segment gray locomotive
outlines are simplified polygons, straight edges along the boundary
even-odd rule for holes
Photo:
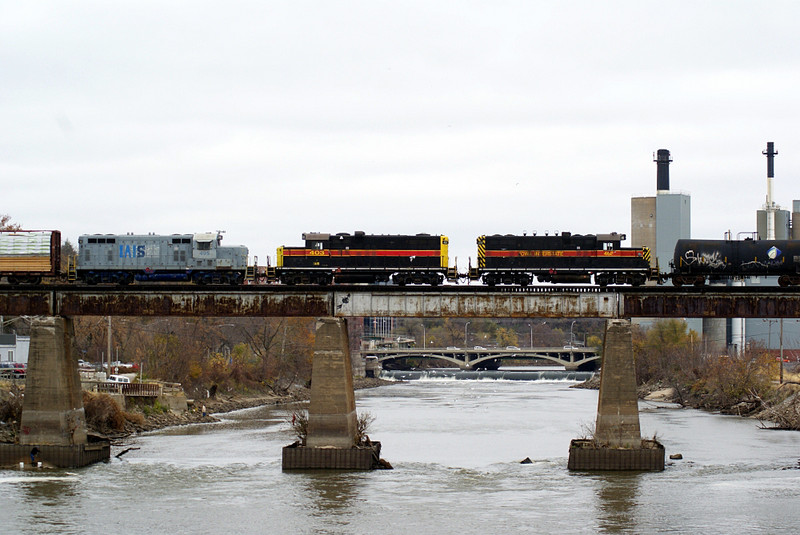
[[[248,249],[244,246],[221,246],[222,234],[210,233],[161,235],[150,234],[146,235],[83,235],[78,238],[79,252],[77,262],[77,278],[89,284],[106,283],[129,284],[135,281],[191,281],[198,284],[220,283],[239,284],[244,280],[248,258]]]
[[[739,241],[723,240],[705,240],[685,239],[677,241],[674,253],[672,279],[674,286],[689,284],[701,286],[708,280],[722,280],[737,277],[768,276],[777,276],[779,285],[784,287],[800,285],[800,240],[758,240],[748,239]]]

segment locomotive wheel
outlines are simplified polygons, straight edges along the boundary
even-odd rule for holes
[[[705,277],[698,277],[694,280],[693,285],[696,287],[701,287],[705,286],[705,281],[706,283]]]
[[[682,287],[684,283],[684,279],[681,276],[677,276],[672,278],[673,286],[678,287],[678,288]]]
[[[778,278],[778,282],[779,286],[783,287],[787,287],[792,285],[792,281],[789,276],[783,275],[782,275]]]

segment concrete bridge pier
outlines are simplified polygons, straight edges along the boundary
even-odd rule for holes
[[[330,469],[365,470],[379,467],[380,442],[357,443],[357,417],[346,319],[322,318],[317,321],[315,345],[312,366],[312,377],[306,443],[302,444],[296,443],[283,448],[282,469]]]
[[[74,329],[72,319],[63,317],[48,317],[33,320],[31,330],[31,340],[20,428],[19,444],[0,444],[0,465],[15,465],[21,461],[31,463],[31,451],[38,452],[34,457],[34,462],[60,467],[78,467],[109,458],[110,450],[108,441],[89,442],[82,399],[82,391],[76,356],[74,352]]]
[[[631,328],[630,320],[609,320],[606,325],[597,416],[594,437],[590,439],[574,439],[570,446],[568,466],[569,470],[663,470],[665,453],[663,446],[654,440],[642,439],[640,429]]]

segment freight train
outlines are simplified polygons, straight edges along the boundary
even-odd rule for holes
[[[135,282],[184,281],[199,284],[241,284],[245,282],[281,283],[286,285],[350,283],[435,285],[466,280],[492,286],[500,284],[526,286],[536,281],[543,283],[593,283],[602,287],[612,284],[638,285],[671,279],[676,286],[691,284],[699,287],[708,281],[755,276],[777,276],[780,286],[800,286],[800,241],[774,240],[678,240],[670,273],[660,273],[651,263],[649,248],[622,248],[623,234],[578,235],[566,232],[553,235],[484,235],[477,238],[477,265],[462,273],[448,263],[449,238],[440,234],[395,235],[303,233],[304,245],[278,247],[276,266],[248,266],[248,249],[244,246],[221,246],[222,233],[158,235],[81,235],[78,241],[78,254],[61,266],[61,237],[59,231],[1,231],[0,236],[0,278],[12,284],[37,284],[44,279],[125,285]]]
[[[221,245],[222,233],[177,234],[173,235],[99,235],[81,235],[78,240],[79,249],[76,257],[68,259],[66,270],[61,271],[61,237],[59,231],[1,231],[0,236],[0,279],[4,276],[9,283],[37,284],[44,278],[80,281],[88,284],[109,283],[127,285],[137,281],[189,281],[199,284],[217,283],[240,284],[244,281],[248,262],[248,249],[243,246],[226,247]]]

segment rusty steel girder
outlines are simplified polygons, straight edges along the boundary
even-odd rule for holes
[[[754,294],[746,295],[726,295],[722,293],[700,295],[682,295],[674,294],[652,295],[637,295],[629,294],[624,296],[622,316],[628,318],[635,317],[736,318],[800,318],[800,296],[771,294],[767,295]]]
[[[26,315],[35,316],[50,316],[55,315],[52,304],[52,293],[45,291],[36,291],[34,292],[26,291],[24,292],[18,292],[0,293],[0,315],[17,316],[22,316]]]
[[[271,285],[236,287],[149,286],[115,287],[95,287],[62,285],[25,288],[0,287],[0,315],[78,316],[83,315],[136,316],[285,317],[345,317],[390,316],[394,317],[573,318],[689,317],[766,318],[775,317],[800,318],[800,292],[794,289],[733,287],[717,290],[690,288],[570,287],[492,288],[471,286],[411,287],[367,286],[363,285],[319,287],[287,287]]]
[[[323,293],[298,294],[219,292],[195,291],[188,292],[170,292],[166,293],[154,292],[127,294],[108,292],[96,293],[64,294],[58,297],[56,308],[61,316],[84,315],[161,316],[259,317],[283,317],[294,316],[313,317],[330,315],[330,297]]]

